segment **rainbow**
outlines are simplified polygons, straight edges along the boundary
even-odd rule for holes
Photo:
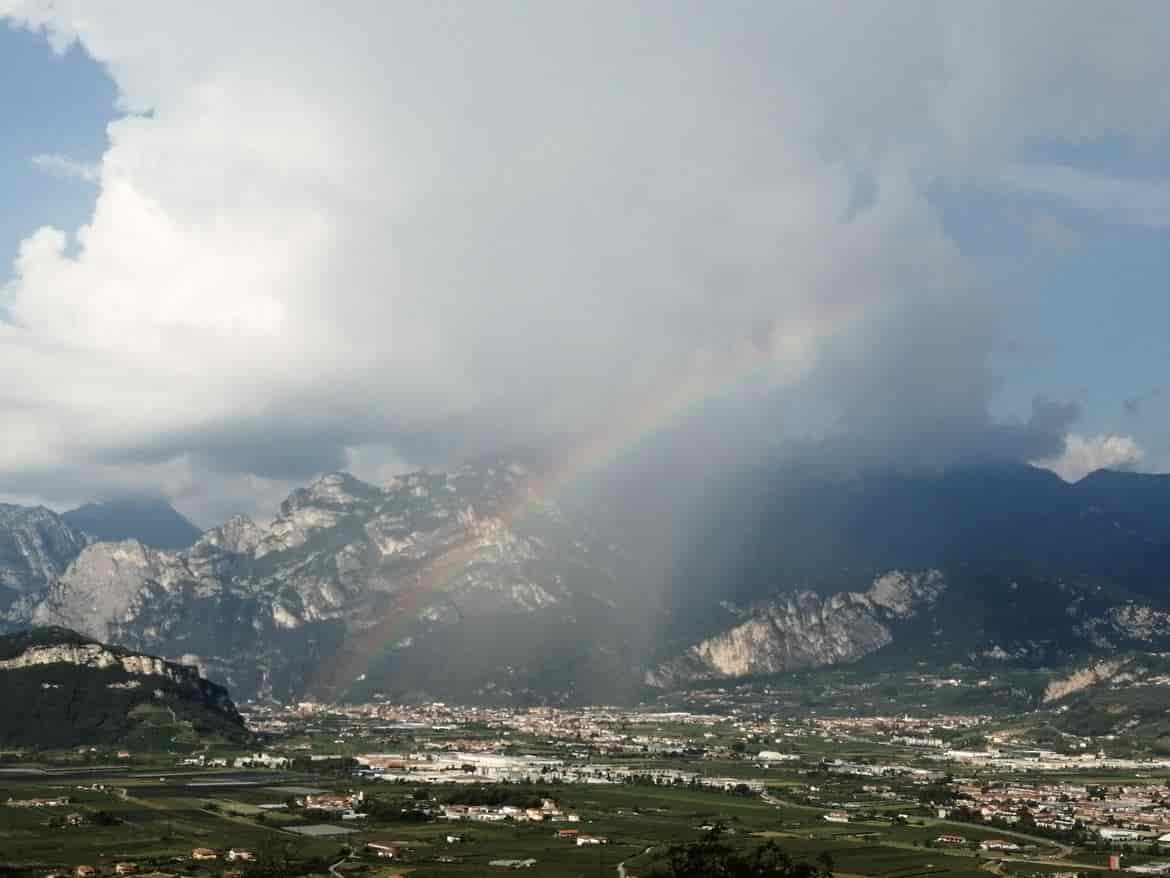
[[[560,457],[559,464],[521,481],[516,494],[504,501],[497,512],[508,525],[525,517],[540,504],[556,500],[568,486],[609,465],[706,402],[725,395],[742,386],[766,379],[774,373],[778,360],[771,353],[752,348],[725,360],[721,369],[701,364],[686,374],[648,392],[632,394],[603,421],[604,426],[585,435]],[[331,665],[323,689],[342,692],[363,672],[409,634],[418,615],[434,592],[446,590],[478,550],[477,540],[472,539],[435,560],[403,584],[381,620],[348,640],[337,661]]]

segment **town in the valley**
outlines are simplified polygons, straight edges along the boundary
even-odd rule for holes
[[[506,874],[515,870],[534,876],[659,876],[672,851],[704,841],[746,849],[773,842],[795,861],[808,861],[841,876],[917,876],[1170,874],[1170,759],[1121,734],[1083,735],[1055,730],[1055,716],[959,709],[915,700],[969,685],[924,678],[883,698],[881,686],[825,685],[825,700],[796,705],[788,693],[750,685],[700,688],[637,707],[489,707],[434,703],[245,705],[242,709],[256,743],[246,748],[207,743],[169,752],[83,748],[57,752],[8,751],[0,768],[0,857],[8,874],[52,876],[151,875],[159,876],[348,875],[375,878]]]

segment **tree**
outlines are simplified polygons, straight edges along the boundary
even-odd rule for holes
[[[244,878],[286,878],[290,875],[298,873],[293,869],[294,852],[291,844],[281,845],[268,839],[261,845],[256,858],[253,862],[247,864],[243,870]]]
[[[724,828],[719,824],[696,843],[674,846],[668,851],[666,871],[657,873],[665,878],[831,878],[833,865],[828,853],[819,854],[816,863],[796,862],[774,842],[770,841],[749,852],[737,851],[723,840]]]

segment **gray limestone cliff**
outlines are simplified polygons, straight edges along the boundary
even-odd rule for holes
[[[753,606],[742,621],[727,630],[694,644],[683,654],[647,672],[646,683],[660,688],[696,680],[728,678],[788,671],[854,661],[893,642],[893,623],[908,619],[932,604],[946,588],[943,576],[937,569],[914,573],[891,571],[875,579],[867,592],[843,592],[824,597],[808,591],[791,592]]]
[[[13,599],[45,587],[59,576],[87,544],[89,540],[82,532],[72,527],[59,515],[43,507],[25,507],[0,503],[0,609]],[[2,601],[6,589],[8,593],[8,601]]]

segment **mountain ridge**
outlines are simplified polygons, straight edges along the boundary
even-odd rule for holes
[[[197,743],[200,738],[213,737],[243,744],[251,738],[226,690],[202,677],[196,669],[115,645],[107,645],[68,629],[51,626],[0,636],[0,696],[6,703],[23,705],[22,711],[8,711],[0,719],[0,743],[10,746],[59,748],[80,745],[133,745],[147,749]]]
[[[448,627],[462,628],[540,613],[550,625],[581,610],[581,603],[564,585],[581,566],[596,573],[579,533],[569,531],[558,517],[535,505],[519,523],[509,514],[512,498],[522,491],[528,472],[514,463],[487,463],[446,473],[411,473],[376,487],[343,473],[328,473],[289,494],[275,519],[265,527],[240,517],[204,533],[190,548],[176,551],[152,549],[133,541],[90,544],[19,618],[8,617],[11,624],[65,624],[99,638],[165,654],[185,656],[244,694],[288,699],[325,686],[336,694],[363,673],[353,647],[405,656],[420,636]],[[501,656],[497,668],[467,667],[458,681],[479,680],[472,688],[500,688],[522,656]],[[350,680],[337,679],[336,667],[353,668]],[[605,605],[593,600],[589,612],[605,612]],[[389,646],[382,629],[395,629]],[[398,681],[404,691],[413,688],[406,679]]]
[[[507,458],[492,457],[446,472],[411,472],[374,486],[346,473],[327,473],[290,493],[270,523],[238,516],[204,532],[185,549],[155,549],[136,541],[91,542],[58,519],[76,556],[27,581],[0,613],[8,627],[53,623],[73,626],[97,638],[194,663],[247,699],[428,697],[532,703],[636,698],[645,681],[671,685],[847,662],[938,661],[1065,662],[1089,658],[1117,645],[1161,645],[1170,630],[1164,571],[1170,568],[1170,477],[1102,473],[1070,485],[1047,471],[1025,466],[966,467],[937,473],[874,471],[842,476],[779,467],[671,484],[671,503],[685,503],[694,516],[665,565],[648,564],[642,535],[664,519],[644,481],[615,479],[626,494],[601,495],[589,511],[528,496],[539,474]],[[897,613],[865,596],[875,583],[898,577],[942,584]]]

